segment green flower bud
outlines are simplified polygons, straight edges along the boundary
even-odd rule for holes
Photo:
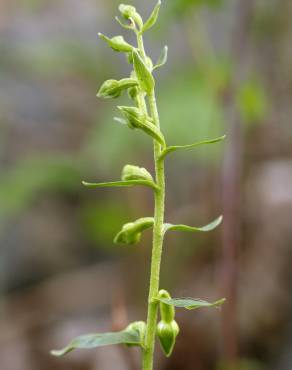
[[[138,89],[136,87],[132,87],[134,88],[130,88],[128,91],[128,94],[129,98],[135,101],[138,94]]]
[[[159,339],[161,347],[167,358],[170,356],[173,350],[176,340],[176,338],[179,332],[179,328],[178,325],[175,320],[171,321],[173,322],[167,323],[163,321],[160,321],[157,326],[157,335]]]
[[[165,147],[165,140],[161,132],[153,123],[153,122],[150,117],[145,114],[141,113],[141,112],[137,107],[118,106],[118,109],[122,112],[125,117],[127,121],[128,127],[132,129],[141,129],[147,134],[152,137],[156,140],[164,147]]]
[[[135,330],[139,332],[141,338],[144,338],[145,333],[146,329],[146,323],[143,321],[137,321],[128,325],[126,329],[127,330],[132,331],[130,330]]]
[[[145,334],[146,330],[146,323],[142,321],[137,321],[128,325],[126,329],[127,331],[132,332],[134,331],[138,332],[140,340],[141,345],[144,341]],[[128,347],[136,346],[136,344],[127,344]]]
[[[143,21],[141,17],[134,6],[133,6],[122,4],[119,5],[119,10],[124,18],[131,21],[132,20],[137,24],[140,30],[143,28]]]
[[[134,47],[128,43],[124,40],[123,36],[116,36],[112,38],[111,39],[101,33],[98,33],[99,37],[108,43],[109,46],[114,50],[120,52],[130,52],[134,50]]]
[[[174,306],[166,304],[167,303],[160,302],[160,314],[163,322],[169,323],[173,321],[175,317],[175,310]],[[171,299],[171,297],[169,293],[165,290],[160,290],[158,294],[158,298],[162,298]]]
[[[141,128],[146,120],[145,115],[143,115],[139,109],[135,107],[119,106],[118,109],[120,109],[123,114],[127,120],[129,128],[133,129],[137,128]]]
[[[144,217],[146,218],[141,218],[135,221],[136,222],[131,222],[124,225],[123,226],[121,231],[116,235],[114,239],[114,243],[131,244],[137,244],[140,240],[142,231],[143,231],[151,227],[152,227],[154,220],[153,222],[153,217]]]
[[[137,80],[129,78],[127,78],[119,81],[111,79],[104,82],[97,94],[98,97],[105,98],[116,98],[120,96],[123,90],[125,90],[133,87],[138,85],[138,84]]]
[[[123,169],[122,174],[122,178],[121,176],[122,181],[135,180],[142,180],[153,181],[152,175],[144,168],[132,165],[126,165]]]

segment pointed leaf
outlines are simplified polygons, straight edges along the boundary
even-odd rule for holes
[[[158,17],[161,4],[161,0],[158,0],[158,1],[151,14],[147,21],[145,23],[142,29],[142,32],[144,32],[152,27],[156,22]]]
[[[216,301],[211,303],[207,301],[199,299],[187,298],[173,298],[169,299],[165,298],[155,298],[159,301],[172,306],[181,308],[185,308],[191,310],[200,308],[217,307],[221,306],[226,300],[225,298]]]
[[[55,356],[62,356],[70,352],[75,349],[89,349],[107,345],[121,344],[134,345],[142,346],[143,342],[143,337],[141,331],[138,326],[135,326],[138,322],[129,325],[126,329],[118,332],[113,332],[97,334],[89,334],[77,337],[70,342],[68,346],[60,350],[54,350],[50,353]]]
[[[177,225],[170,224],[168,223],[164,224],[164,232],[171,230],[181,231],[194,232],[206,232],[214,230],[216,227],[220,225],[224,217],[220,216],[219,217],[207,225],[202,227],[194,227],[186,225],[179,224]]]
[[[154,222],[154,218],[152,217],[145,217],[137,220],[133,222],[123,225],[122,230],[116,235],[114,239],[114,243],[131,244],[135,244],[139,242],[141,238],[141,232],[153,226]]]
[[[131,52],[134,48],[133,46],[128,43],[124,40],[123,36],[116,36],[112,38],[111,39],[101,33],[98,33],[99,37],[109,44],[109,46],[114,50],[120,52]]]
[[[165,63],[166,65],[168,54],[168,46],[164,46],[164,48],[163,48],[159,57],[154,67],[153,68],[154,71],[156,68],[162,67]]]
[[[223,141],[225,139],[226,135],[224,135],[214,139],[206,140],[198,142],[193,144],[178,146],[170,146],[164,149],[161,154],[159,158],[160,159],[167,157],[165,156],[172,152],[183,149],[190,149],[194,148],[198,146],[215,143]]]
[[[144,91],[148,94],[150,93],[153,88],[155,84],[155,82],[151,72],[136,50],[133,50],[133,59],[134,69],[141,88]]]
[[[97,183],[91,183],[83,181],[82,182],[83,185],[87,187],[94,188],[113,187],[130,187],[138,185],[142,185],[145,186],[150,187],[156,190],[158,189],[158,186],[153,182],[145,180],[130,180],[126,181],[107,182]]]

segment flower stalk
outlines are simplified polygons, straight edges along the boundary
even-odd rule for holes
[[[204,227],[196,227],[184,225],[175,225],[164,222],[165,198],[165,178],[164,163],[168,154],[177,150],[194,148],[198,146],[219,142],[224,139],[224,135],[218,138],[185,145],[167,146],[166,141],[160,127],[160,122],[155,92],[155,79],[152,72],[166,64],[168,48],[164,47],[155,66],[146,53],[143,40],[143,34],[156,24],[160,8],[161,1],[159,0],[149,18],[145,23],[140,15],[133,6],[121,4],[119,9],[124,20],[116,19],[123,28],[135,32],[137,40],[137,47],[131,46],[121,35],[112,38],[99,34],[101,39],[107,43],[115,52],[125,53],[127,62],[134,68],[129,76],[120,80],[108,80],[102,84],[97,96],[105,99],[112,98],[117,98],[126,90],[134,106],[117,106],[124,118],[118,117],[114,119],[131,129],[141,132],[152,138],[155,170],[155,176],[151,175],[145,168],[134,165],[127,165],[123,168],[121,180],[102,183],[94,183],[82,182],[85,186],[93,188],[108,187],[120,187],[142,185],[150,187],[154,194],[154,217],[143,217],[133,222],[129,222],[124,225],[114,239],[114,243],[136,244],[140,241],[143,230],[153,227],[153,234],[147,314],[146,322],[138,321],[129,325],[122,331],[113,333],[93,334],[77,337],[62,350],[52,351],[52,355],[61,356],[77,348],[93,348],[105,345],[118,344],[135,345],[140,347],[142,352],[142,370],[153,370],[155,341],[157,336],[164,354],[169,357],[172,353],[179,330],[179,326],[175,320],[175,307],[180,307],[188,309],[195,309],[203,307],[218,307],[223,303],[224,299],[211,303],[206,301],[187,298],[172,298],[168,292],[160,289],[160,274],[164,235],[169,231],[207,232],[213,230],[223,221],[221,216]],[[158,324],[159,310],[161,319]]]

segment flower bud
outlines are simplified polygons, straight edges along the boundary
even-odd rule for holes
[[[128,325],[126,329],[129,330],[137,330],[141,336],[143,338],[145,334],[146,327],[146,323],[143,321],[137,321]]]
[[[129,98],[135,101],[135,100],[137,97],[138,93],[138,89],[135,87],[133,87],[128,90],[128,94]]]
[[[158,323],[157,328],[157,335],[159,339],[161,347],[166,356],[169,357],[171,354],[173,350],[176,340],[176,338],[179,332],[179,328],[178,325],[174,319],[171,323],[167,323],[162,320]]]
[[[140,240],[141,236],[141,233],[137,233],[133,232],[134,227],[135,227],[134,223],[127,223],[123,225],[122,230],[115,238],[114,241],[116,243],[133,244],[137,244]]]
[[[152,227],[154,220],[153,222],[153,217],[144,217],[146,218],[141,218],[135,221],[136,222],[131,222],[124,225],[123,226],[121,231],[116,235],[114,239],[114,243],[131,244],[137,244],[140,240],[142,231],[143,231],[151,227]]]
[[[108,43],[109,46],[114,50],[120,52],[130,52],[135,49],[135,48],[124,40],[123,36],[116,36],[112,38],[111,39],[101,33],[98,33],[99,37]]]
[[[173,321],[175,317],[175,310],[174,306],[166,304],[166,303],[160,301],[160,313],[162,321],[169,323]],[[160,290],[158,294],[158,299],[162,298],[167,299],[171,299],[171,297],[169,293],[165,290]]]
[[[144,168],[132,165],[127,165],[123,168],[122,175],[122,181],[135,180],[142,180],[153,181],[152,175]]]
[[[140,29],[140,31],[143,27],[143,22],[141,17],[134,6],[133,6],[122,4],[119,5],[119,10],[124,18],[128,20],[134,20],[134,21],[138,26]]]
[[[119,81],[111,79],[104,82],[99,91],[97,95],[98,97],[107,98],[116,98],[120,96],[123,90],[137,86],[137,80],[129,78],[127,78]]]
[[[143,125],[143,121],[145,121],[145,117],[138,108],[134,107],[120,106],[117,108],[121,110],[127,120],[129,128],[133,129],[142,127]]]
[[[138,108],[134,107],[122,106],[118,106],[118,109],[122,112],[125,117],[127,121],[128,127],[132,129],[139,129],[143,130],[146,134],[152,137],[156,140],[164,147],[165,147],[165,140],[159,128],[154,125],[152,119],[148,116],[147,115],[142,113]]]

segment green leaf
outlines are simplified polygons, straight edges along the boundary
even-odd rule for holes
[[[226,300],[225,298],[216,301],[211,303],[207,301],[199,299],[187,298],[173,298],[169,299],[165,298],[156,298],[156,300],[175,307],[184,308],[191,310],[200,308],[217,307],[221,306]]]
[[[137,86],[138,84],[137,80],[130,78],[126,78],[118,81],[116,80],[111,79],[104,82],[99,90],[97,94],[97,97],[104,98],[116,98],[120,96],[123,91],[133,87]]]
[[[223,141],[225,139],[226,135],[225,135],[212,139],[198,142],[193,144],[178,146],[170,146],[164,149],[161,154],[159,158],[160,159],[167,157],[165,156],[172,152],[183,149],[190,149],[203,145],[215,143]]]
[[[161,4],[161,0],[158,0],[158,1],[152,12],[150,16],[144,25],[142,29],[142,33],[143,33],[147,30],[151,28],[156,22],[158,18],[160,8]]]
[[[149,95],[155,85],[155,82],[151,72],[140,56],[136,50],[133,50],[132,55],[133,55],[133,59],[134,69],[141,88],[144,91]]]
[[[152,217],[146,217],[138,219],[134,222],[128,223],[124,225],[123,226],[121,231],[116,235],[114,239],[114,243],[131,244],[137,244],[140,240],[142,231],[143,231],[153,226],[154,222],[154,218]]]
[[[168,46],[164,46],[164,48],[163,48],[159,57],[154,67],[153,66],[153,70],[154,70],[161,67],[165,64],[166,64],[168,56]]]
[[[124,40],[123,36],[118,36],[111,38],[111,39],[101,33],[98,34],[101,39],[108,43],[109,46],[114,50],[120,52],[130,52],[134,50],[134,47],[128,43]]]
[[[158,190],[158,186],[152,181],[142,180],[129,180],[127,181],[121,181],[109,182],[95,183],[91,183],[83,181],[82,182],[83,185],[87,187],[94,188],[113,187],[130,187],[138,185],[142,185],[145,186]]]
[[[143,346],[143,337],[140,328],[136,325],[140,323],[138,322],[130,324],[126,329],[121,331],[117,332],[90,334],[80,336],[74,339],[64,348],[60,350],[54,350],[50,353],[55,356],[62,356],[76,349],[90,349],[103,346],[110,345],[121,344]]]
[[[196,232],[207,232],[213,230],[218,226],[220,225],[224,217],[220,216],[219,217],[207,225],[202,227],[193,227],[185,225],[180,224],[176,225],[170,224],[168,223],[164,224],[164,232],[171,230],[177,231]]]

